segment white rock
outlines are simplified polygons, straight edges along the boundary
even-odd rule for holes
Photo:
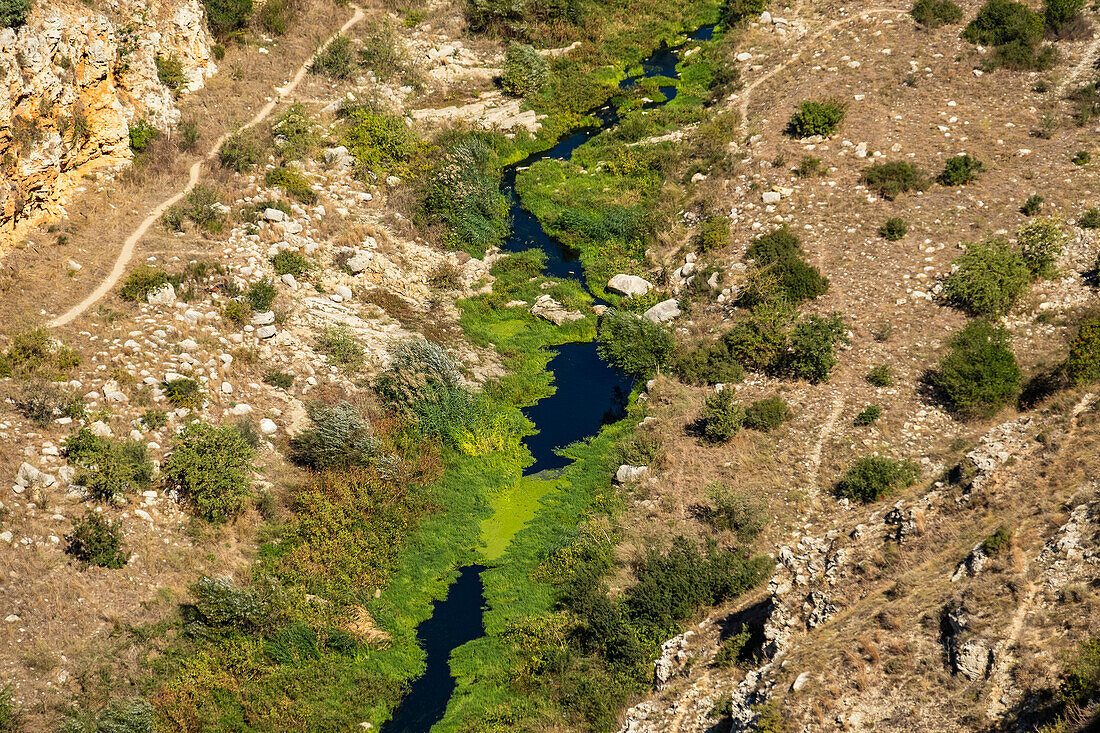
[[[620,273],[615,275],[608,281],[607,288],[610,291],[628,297],[641,296],[646,294],[654,287],[651,283],[642,277]]]
[[[275,422],[268,418],[263,418],[260,422],[260,429],[263,434],[268,435],[274,434],[278,428]]]
[[[97,421],[88,426],[93,434],[100,437],[108,437],[113,434],[110,426],[101,421]]]
[[[165,283],[164,285],[148,293],[146,299],[149,304],[162,305],[170,305],[174,303],[176,299],[176,294],[172,283]]]
[[[276,334],[276,327],[273,325],[266,325],[256,330],[256,336],[261,339],[268,339],[274,337]]]
[[[344,285],[340,285],[335,288],[335,293],[341,296],[345,300],[351,300],[353,296],[353,292],[348,286]]]
[[[266,311],[254,313],[251,319],[251,324],[258,326],[273,324],[275,320],[275,315],[273,311]]]
[[[9,531],[5,530],[6,531],[0,532],[0,541],[11,544],[13,538],[13,534]]]
[[[286,214],[281,210],[268,207],[263,213],[263,218],[268,221],[273,222],[283,222],[286,218]]]
[[[233,388],[231,384],[224,380],[221,384],[221,392],[224,394],[233,394]]]
[[[677,300],[673,298],[658,303],[646,311],[642,316],[656,323],[662,323],[673,319],[677,317],[681,314]]]
[[[620,483],[639,480],[645,477],[648,473],[648,466],[636,466],[624,464],[619,467],[616,472],[615,479]]]

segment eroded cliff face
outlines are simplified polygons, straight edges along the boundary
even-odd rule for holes
[[[143,118],[162,129],[180,118],[172,92],[158,79],[156,57],[179,58],[189,92],[202,87],[205,79],[216,71],[210,52],[211,43],[200,0],[113,0],[97,10],[74,4],[39,3],[22,27],[0,29],[0,245],[22,225],[58,216],[68,187],[90,168],[122,164],[131,157],[128,132],[130,123]]]

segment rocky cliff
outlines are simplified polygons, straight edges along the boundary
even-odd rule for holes
[[[179,59],[187,90],[198,89],[216,69],[210,51],[212,41],[206,29],[203,9],[198,0],[145,1],[111,0],[103,6],[51,3],[38,5],[21,28],[0,30],[0,242],[23,222],[33,222],[58,215],[67,187],[90,167],[116,165],[130,158],[128,128],[138,118],[163,128],[179,119],[172,92],[159,80],[156,59]]]

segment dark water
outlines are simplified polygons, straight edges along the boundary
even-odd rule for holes
[[[599,358],[595,342],[561,345],[547,367],[554,376],[555,394],[536,403],[524,412],[540,432],[524,440],[535,461],[527,471],[527,475],[564,467],[569,461],[554,450],[597,433],[601,426],[623,418],[633,383],[631,378]],[[442,718],[455,686],[448,663],[452,650],[483,635],[483,588],[480,576],[482,565],[464,567],[445,600],[435,604],[431,618],[419,625],[417,639],[427,655],[427,672],[410,685],[409,691],[382,733],[425,733]],[[572,132],[547,151],[535,154],[504,171],[501,188],[511,204],[512,232],[502,248],[513,253],[537,247],[547,253],[546,275],[584,281],[577,254],[547,234],[534,216],[523,208],[514,190],[517,173],[542,159],[569,159],[575,150],[598,133],[616,124],[620,118],[614,106],[606,105],[590,112],[601,124]],[[642,63],[643,77],[675,77],[679,48],[661,48]],[[693,40],[710,40],[714,27],[705,25],[689,37]],[[659,88],[670,101],[677,91],[674,87]],[[628,90],[637,80],[628,77],[619,87]],[[643,106],[651,108],[660,105],[654,101]]]

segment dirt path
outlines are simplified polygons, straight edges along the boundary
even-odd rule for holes
[[[187,195],[200,180],[203,164],[216,158],[222,145],[231,133],[225,132],[217,139],[205,156],[190,167],[186,186],[151,210],[149,214],[125,240],[113,268],[104,280],[82,301],[62,315],[50,320],[49,327],[58,327],[68,324],[85,312],[111,290],[122,276],[132,257],[137,244],[153,224],[158,221],[166,210]],[[277,95],[256,113],[253,118],[238,129],[246,130],[264,121],[281,101],[292,93],[308,72],[312,55],[300,67],[292,79],[285,86],[276,89]],[[350,19],[321,45],[318,51],[323,50],[339,35],[345,32],[363,19],[366,15],[359,6],[353,5],[354,12]]]
[[[902,16],[907,12],[896,8],[879,7],[864,11],[856,15],[836,20],[828,24],[813,34],[801,37],[795,41],[796,49],[790,57],[762,75],[746,86],[739,95],[739,102],[740,124],[742,128],[746,127],[748,122],[748,109],[752,94],[757,87],[783,71],[791,64],[799,60],[804,52],[813,48],[809,44],[826,34],[847,23],[866,18],[872,15],[887,13],[894,13]]]

